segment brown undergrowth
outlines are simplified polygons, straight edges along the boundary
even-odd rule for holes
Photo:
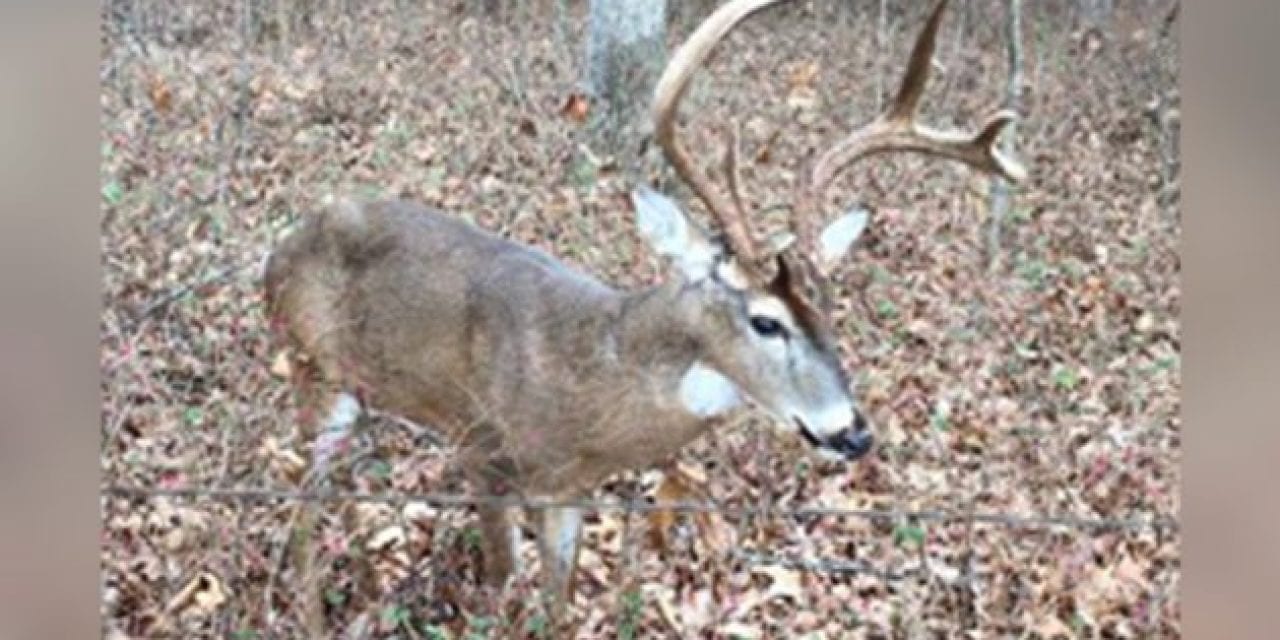
[[[949,637],[1179,637],[1179,535],[1173,529],[1095,530],[1069,525],[1022,527],[999,521],[780,515],[777,510],[814,506],[1107,519],[1178,517],[1180,441],[1176,31],[1161,23],[1167,4],[1138,2],[1094,28],[1065,3],[1026,3],[1027,84],[1017,149],[1033,178],[1015,197],[990,268],[988,181],[960,167],[896,155],[854,171],[832,190],[831,204],[863,202],[874,209],[868,236],[839,275],[842,340],[881,443],[873,460],[853,467],[824,464],[747,414],[688,448],[677,461],[716,500],[737,511],[767,505],[775,512],[749,517],[600,513],[590,518],[576,596],[580,637],[896,638]],[[334,191],[399,195],[425,201],[553,253],[617,286],[637,287],[660,276],[660,265],[638,242],[622,198],[632,184],[611,170],[607,150],[585,149],[576,92],[585,3],[518,2],[489,13],[461,2],[213,2],[105,2],[102,78],[102,472],[105,486],[293,489],[309,451],[285,380],[291,373],[262,315],[259,266],[280,230]],[[538,637],[542,630],[531,571],[507,593],[490,597],[471,586],[481,561],[468,511],[413,502],[324,502],[314,530],[292,531],[287,497],[247,501],[104,495],[101,501],[104,632],[116,637],[303,637],[298,600],[307,581],[321,579],[328,624],[354,638]],[[876,109],[878,88],[896,75],[924,4],[894,2],[880,33],[876,4],[803,3],[744,26],[696,80],[683,115],[691,148],[717,159],[729,117],[743,123],[743,188],[754,211],[783,202],[808,156]],[[967,125],[998,102],[1005,72],[999,2],[962,2],[945,23],[925,119]],[[466,493],[446,454],[411,426],[373,419],[337,474],[342,489],[374,493]],[[602,498],[683,493],[635,473],[608,484]],[[294,535],[316,550],[322,575],[302,576],[281,548]],[[694,8],[673,16],[672,40],[687,33]],[[815,566],[767,562],[730,551],[777,556]]]

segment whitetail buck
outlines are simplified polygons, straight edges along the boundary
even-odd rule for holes
[[[763,250],[751,231],[738,190],[732,146],[725,159],[729,196],[714,189],[676,137],[676,110],[692,74],[741,18],[777,0],[736,0],[719,7],[674,54],[656,88],[652,111],[656,139],[679,176],[690,185],[719,225],[722,235],[708,235],[669,198],[642,186],[632,196],[640,233],[675,268],[667,282],[639,291],[618,291],[534,249],[513,243],[442,212],[406,202],[338,202],[309,217],[271,255],[265,278],[271,311],[325,386],[321,408],[327,431],[346,434],[363,406],[373,406],[437,428],[457,446],[461,462],[481,490],[560,502],[582,498],[610,474],[657,464],[706,431],[715,418],[750,400],[821,452],[852,461],[872,449],[872,434],[849,388],[830,324],[831,296],[826,274],[863,230],[865,213],[847,213],[821,229],[823,193],[833,178],[860,158],[887,150],[908,150],[946,157],[1018,182],[1025,171],[994,147],[999,133],[1015,116],[999,111],[976,133],[931,130],[915,121],[945,0],[933,11],[914,47],[900,87],[888,111],[819,154],[794,194],[792,242]],[[576,562],[581,513],[574,507],[554,507],[535,513],[545,586],[563,603]],[[518,532],[509,508],[481,507],[487,581],[500,585],[513,570]]]

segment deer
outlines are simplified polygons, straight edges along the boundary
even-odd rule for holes
[[[716,229],[704,228],[673,199],[643,184],[629,194],[638,233],[669,268],[661,282],[633,290],[619,290],[533,247],[520,244],[445,212],[406,200],[359,200],[341,197],[307,215],[267,258],[264,281],[268,311],[320,387],[312,401],[326,434],[346,435],[362,412],[372,407],[439,430],[475,487],[553,504],[528,515],[536,534],[544,590],[562,608],[570,595],[583,520],[583,509],[573,506],[614,473],[656,467],[742,407],[761,410],[779,430],[798,438],[823,457],[852,462],[874,450],[874,427],[854,396],[833,326],[833,271],[868,225],[868,211],[856,206],[822,226],[825,193],[834,179],[861,159],[896,150],[945,158],[1018,184],[1027,170],[996,147],[1000,133],[1017,115],[1010,109],[995,110],[976,131],[934,129],[916,120],[946,0],[936,3],[917,38],[895,95],[883,112],[818,153],[798,180],[790,205],[790,230],[766,243],[752,231],[737,179],[736,136],[723,157],[727,196],[696,164],[677,136],[677,110],[692,76],[729,32],[748,16],[780,0],[731,0],[710,14],[673,53],[655,86],[651,109],[652,135],[669,164],[707,209]],[[477,509],[482,531],[483,582],[500,588],[517,568],[520,535],[515,506],[481,504]]]

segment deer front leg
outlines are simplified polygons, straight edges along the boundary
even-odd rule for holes
[[[319,431],[309,470],[302,480],[302,488],[309,490],[319,486],[329,486],[329,462],[340,445],[348,441],[362,411],[360,404],[352,394],[341,391],[329,391],[320,394],[314,405],[322,411],[317,424],[307,424],[302,429],[304,433]],[[302,583],[301,587],[305,600],[302,607],[303,622],[309,637],[320,638],[327,637],[322,595],[325,572],[314,565],[316,558],[321,553],[314,544],[303,544],[313,539],[320,506],[301,500],[294,508],[291,527],[305,534],[300,536],[290,535],[288,545]]]
[[[562,623],[572,597],[572,583],[573,573],[577,565],[579,544],[583,516],[582,509],[577,507],[550,507],[539,510],[539,544],[540,556],[543,567],[544,590],[549,600],[551,621],[557,625]]]
[[[484,567],[483,577],[485,584],[493,588],[502,588],[514,573],[519,570],[519,551],[520,533],[516,506],[497,504],[480,504],[478,508],[482,534],[481,545]],[[516,469],[503,457],[489,452],[497,446],[495,442],[481,441],[489,446],[469,452],[463,459],[464,464],[471,470],[473,482],[479,487],[483,487],[489,496],[497,498],[512,495],[517,479]]]
[[[482,539],[481,548],[484,565],[484,580],[487,585],[494,588],[502,588],[509,577],[519,570],[519,548],[520,534],[516,520],[516,511],[512,507],[485,505],[478,508],[481,524]]]

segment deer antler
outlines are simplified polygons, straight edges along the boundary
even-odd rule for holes
[[[940,0],[916,41],[897,93],[887,110],[870,123],[852,132],[823,153],[813,164],[807,180],[800,187],[793,210],[793,222],[799,244],[807,252],[815,251],[818,238],[820,198],[835,177],[858,160],[884,151],[914,151],[959,161],[982,171],[997,174],[1016,184],[1026,178],[1026,170],[1017,161],[1003,154],[996,146],[1000,132],[1017,117],[1013,110],[1000,110],[991,115],[976,134],[957,130],[935,130],[916,121],[919,103],[928,79],[937,31],[948,0]]]
[[[656,139],[678,174],[704,203],[722,227],[731,249],[737,255],[744,266],[750,268],[757,258],[757,246],[745,219],[736,184],[736,174],[729,177],[734,200],[728,200],[711,185],[709,181],[694,168],[692,161],[676,137],[675,113],[693,72],[703,64],[716,44],[746,16],[780,0],[735,0],[721,6],[699,26],[689,38],[675,51],[656,86],[652,109]],[[736,171],[732,146],[725,163],[727,171]],[[730,145],[738,144],[735,138]]]

